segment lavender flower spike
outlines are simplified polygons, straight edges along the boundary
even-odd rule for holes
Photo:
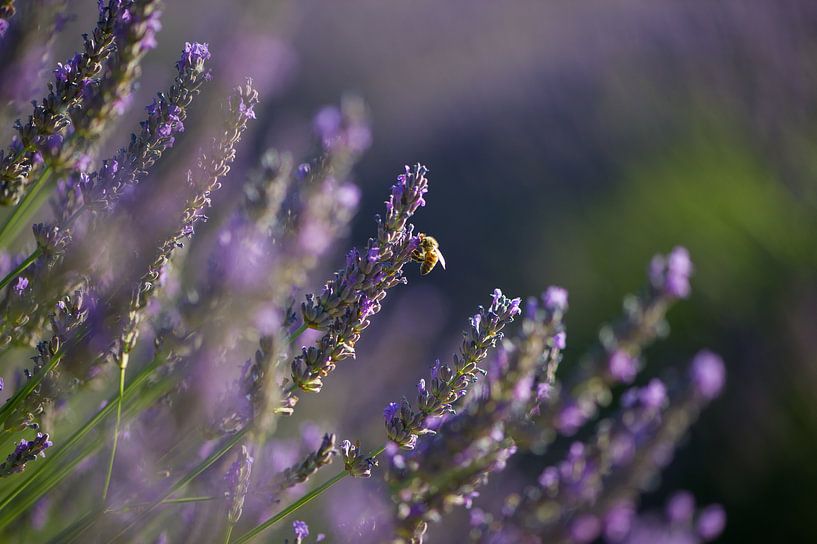
[[[138,334],[139,325],[143,317],[143,309],[159,284],[163,269],[183,240],[193,236],[195,224],[206,219],[205,210],[211,206],[211,193],[219,188],[221,178],[227,174],[235,157],[235,148],[243,133],[250,118],[249,113],[258,101],[258,96],[249,79],[244,86],[236,88],[228,100],[224,131],[221,139],[213,142],[212,149],[200,159],[197,175],[188,174],[194,193],[188,200],[182,215],[180,225],[163,243],[157,250],[154,261],[149,265],[148,270],[142,277],[133,295],[126,324],[119,339],[117,362],[123,369],[127,364],[127,355],[132,349]]]
[[[26,124],[19,122],[14,126],[18,133],[13,144],[5,154],[0,150],[0,203],[7,205],[17,203],[31,183],[30,174],[35,165],[34,152],[41,151],[45,157],[53,155],[51,147],[58,141],[53,137],[58,137],[61,146],[60,134],[70,123],[68,110],[80,106],[84,99],[86,89],[102,70],[102,65],[114,49],[115,27],[125,8],[121,0],[110,0],[106,7],[100,4],[99,19],[92,36],[84,36],[84,51],[63,64],[59,63],[55,73],[54,82],[49,84],[49,95],[36,105]]]
[[[105,162],[98,172],[82,180],[79,174],[73,183],[81,188],[84,205],[96,210],[112,208],[127,186],[137,183],[147,175],[148,171],[169,147],[174,145],[176,135],[184,130],[187,108],[198,93],[202,84],[209,76],[203,65],[205,57],[198,58],[195,63],[187,62],[188,51],[184,51],[177,65],[178,73],[168,93],[159,93],[152,103],[146,107],[148,118],[140,123],[142,130],[138,135],[133,134],[127,148],[123,148],[112,158]],[[61,215],[66,221],[77,211],[77,207],[61,210]]]
[[[323,436],[321,443],[318,448],[298,464],[288,468],[274,478],[271,486],[273,495],[278,495],[283,491],[296,485],[305,482],[321,468],[330,464],[333,458],[338,452],[336,445],[336,435],[328,433]]]
[[[363,250],[354,249],[348,253],[346,267],[335,273],[334,279],[327,282],[319,298],[309,294],[301,309],[306,326],[320,330],[327,330],[333,319],[341,317],[362,293],[379,303],[385,295],[386,289],[404,281],[402,274],[402,267],[410,261],[411,252],[417,247],[418,240],[412,234],[412,228],[407,221],[425,201],[423,197],[428,190],[427,169],[418,163],[413,169],[405,166],[405,172],[397,177],[397,182],[391,187],[391,194],[386,203],[386,219],[377,216],[378,231],[376,239],[371,239]],[[375,313],[380,310],[377,304]]]
[[[514,319],[521,311],[519,298],[509,299],[498,288],[492,294],[492,302],[487,310],[481,307],[476,315],[470,319],[470,326],[465,332],[459,353],[454,355],[451,366],[437,362],[431,371],[431,379],[427,387],[419,388],[416,411],[405,398],[398,409],[392,405],[385,412],[387,437],[404,449],[413,449],[420,434],[433,434],[427,423],[428,416],[439,416],[454,412],[453,404],[467,393],[469,386],[477,380],[477,374],[486,372],[477,366],[487,355],[488,349],[494,347],[502,337],[502,329]]]
[[[337,362],[355,355],[355,345],[364,329],[369,325],[369,317],[379,312],[388,289],[405,282],[403,267],[411,261],[411,254],[417,248],[418,238],[412,235],[413,227],[406,222],[418,207],[425,204],[423,196],[427,191],[426,168],[419,164],[399,176],[386,203],[387,212],[385,220],[377,216],[378,238],[369,240],[364,250],[354,249],[347,254],[346,267],[335,273],[334,278],[326,283],[320,296],[309,294],[301,307],[304,326],[327,331],[315,346],[302,349],[302,353],[293,360],[291,367],[293,383],[304,392],[320,392],[323,380],[335,367]]]
[[[133,0],[125,3],[126,9],[117,21],[116,30],[116,52],[106,72],[86,106],[81,110],[75,109],[71,111],[74,128],[73,140],[80,140],[71,146],[74,152],[79,151],[100,136],[110,120],[123,113],[128,102],[133,87],[140,74],[139,66],[144,54],[156,45],[155,34],[160,27],[160,0]],[[68,160],[78,158],[65,156],[69,154],[63,151],[63,159]]]
[[[37,433],[35,439],[28,441],[22,438],[15,449],[0,466],[0,477],[5,477],[15,473],[24,471],[27,463],[36,459],[38,456],[45,457],[45,450],[53,445],[47,434]]]

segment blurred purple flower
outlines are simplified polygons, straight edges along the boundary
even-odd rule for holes
[[[692,362],[691,377],[697,393],[708,399],[713,398],[719,394],[725,382],[725,367],[723,361],[719,356],[708,350],[705,350],[698,353]]]
[[[724,530],[726,523],[726,515],[724,509],[718,505],[712,505],[705,508],[699,515],[698,520],[696,525],[698,533],[705,541],[715,540]]]
[[[610,355],[608,363],[608,368],[611,375],[615,380],[624,383],[631,383],[634,379],[638,371],[638,367],[637,360],[622,350],[616,350]]]

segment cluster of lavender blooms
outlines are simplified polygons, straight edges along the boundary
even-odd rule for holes
[[[504,341],[489,366],[486,380],[472,396],[465,398],[458,414],[449,414],[435,424],[438,434],[417,449],[396,432],[392,440],[388,478],[395,506],[395,542],[422,542],[431,522],[437,521],[458,505],[471,510],[471,539],[482,542],[592,542],[608,531],[609,524],[623,524],[621,511],[636,513],[637,498],[671,460],[673,449],[702,408],[719,394],[725,379],[724,365],[716,355],[704,350],[694,357],[686,380],[651,378],[642,386],[632,387],[618,394],[616,385],[632,384],[643,365],[634,355],[666,328],[663,317],[670,303],[688,295],[692,265],[686,250],[679,247],[666,256],[655,256],[649,268],[649,285],[643,296],[625,300],[625,315],[619,323],[602,329],[599,343],[571,373],[556,375],[567,342],[563,319],[568,308],[568,294],[562,287],[549,287],[539,299],[529,299],[518,334]],[[493,515],[480,505],[480,491],[492,474],[503,471],[518,453],[545,455],[565,449],[551,446],[558,437],[568,438],[592,428],[592,437],[569,444],[565,458],[545,468],[535,484],[509,494],[501,511]],[[393,404],[386,409],[387,426],[400,426],[413,415],[411,409]],[[618,410],[599,421],[594,416],[617,396]],[[402,453],[397,445],[413,447],[414,451]],[[421,397],[426,384],[420,383]]]
[[[83,37],[81,52],[53,68],[53,80],[30,114],[14,123],[15,137],[0,157],[0,202],[10,209],[0,229],[0,341],[2,374],[17,376],[0,411],[0,534],[9,541],[30,536],[61,543],[89,537],[115,542],[155,540],[249,542],[276,524],[289,524],[296,543],[330,538],[289,517],[342,479],[384,477],[394,506],[385,540],[419,543],[451,509],[470,509],[470,538],[486,542],[642,542],[669,534],[678,541],[711,541],[725,528],[725,513],[715,505],[696,512],[689,494],[674,497],[665,520],[638,512],[638,497],[671,460],[674,448],[703,407],[720,393],[726,377],[722,360],[706,350],[696,355],[685,378],[642,376],[645,347],[668,331],[664,316],[673,301],[690,296],[691,259],[682,247],[651,261],[646,292],[626,299],[623,319],[601,330],[599,344],[565,371],[567,290],[553,285],[525,303],[496,289],[468,320],[458,350],[447,363],[438,359],[416,386],[416,399],[389,403],[383,412],[386,426],[376,444],[362,446],[361,437],[322,432],[292,448],[278,433],[299,411],[300,398],[321,397],[333,374],[358,356],[358,346],[393,288],[405,284],[421,239],[412,223],[429,193],[429,170],[421,164],[405,167],[392,184],[372,237],[338,257],[331,251],[346,233],[360,196],[351,178],[354,165],[372,141],[365,108],[357,99],[321,109],[314,118],[315,155],[299,163],[288,153],[268,149],[254,167],[242,162],[241,141],[253,138],[259,93],[248,78],[222,98],[220,123],[212,129],[195,110],[198,96],[212,78],[208,44],[185,43],[171,85],[145,107],[146,117],[112,157],[100,157],[102,144],[115,139],[114,123],[131,104],[143,57],[155,47],[161,12],[158,0],[99,0],[95,30]],[[521,453],[550,457],[522,489],[509,489],[502,511],[491,513],[480,494],[493,475],[514,464]],[[0,0],[0,41],[11,50],[26,44],[29,13]],[[27,236],[18,234],[50,195],[52,208]],[[190,162],[173,146],[188,137],[201,149]],[[314,279],[337,257],[342,265],[315,289]],[[43,526],[27,523],[45,510],[54,518]],[[12,77],[16,64],[4,64],[1,77]],[[154,197],[163,187],[168,197],[158,206]],[[55,2],[53,20],[68,17]],[[31,363],[20,361],[19,351],[31,352]],[[314,486],[333,465],[338,472]]]

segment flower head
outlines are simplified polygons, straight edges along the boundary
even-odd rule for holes
[[[192,70],[200,72],[203,71],[204,62],[212,58],[207,43],[190,42],[186,42],[180,59],[177,63],[177,67],[180,72],[188,70]]]
[[[299,520],[295,520],[292,525],[296,538],[300,540],[306,538],[309,534],[309,528],[306,522]]]

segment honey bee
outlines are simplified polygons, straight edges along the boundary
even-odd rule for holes
[[[434,238],[419,232],[419,246],[412,254],[412,260],[421,263],[420,271],[422,275],[428,274],[436,265],[438,261],[444,270],[446,266],[445,260],[440,250],[438,241]]]

